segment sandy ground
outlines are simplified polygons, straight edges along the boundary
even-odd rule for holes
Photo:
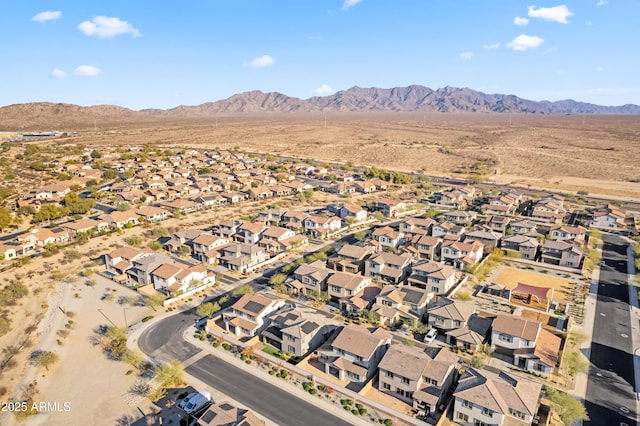
[[[71,412],[42,414],[29,419],[29,424],[78,424],[89,416],[95,424],[114,424],[115,420],[133,411],[134,407],[127,404],[129,388],[137,380],[135,375],[124,375],[131,368],[124,363],[108,360],[98,347],[93,347],[90,341],[96,326],[110,324],[104,314],[118,326],[124,325],[125,312],[117,302],[119,295],[136,295],[133,291],[126,289],[96,275],[92,276],[99,284],[88,288],[78,273],[92,265],[91,260],[124,244],[125,237],[132,235],[145,235],[154,225],[127,229],[121,234],[95,238],[77,248],[83,255],[81,259],[68,262],[63,260],[63,252],[48,258],[37,258],[25,266],[2,273],[0,280],[3,286],[12,280],[22,280],[30,290],[29,296],[20,300],[18,306],[5,309],[12,323],[10,332],[0,338],[0,350],[17,345],[25,339],[27,327],[40,319],[37,330],[31,334],[25,347],[14,358],[16,366],[5,371],[0,378],[0,387],[6,390],[2,400],[16,400],[20,398],[24,386],[37,380],[38,402],[71,402]],[[224,209],[200,212],[177,219],[171,219],[158,224],[171,230],[180,227],[204,228],[234,217],[255,213],[265,206],[265,202],[250,202]],[[36,350],[55,351],[61,359],[47,371],[39,371],[30,365],[29,357]],[[150,308],[125,306],[128,324],[133,324],[144,316],[154,314]],[[116,290],[115,302],[101,301],[106,286]],[[57,334],[70,318],[74,322],[68,337],[63,338]],[[0,424],[5,426],[15,424],[14,416],[0,412]],[[60,308],[67,312],[73,312],[73,318],[67,317]],[[56,271],[60,274],[55,277],[51,274]]]
[[[551,288],[555,289],[553,299],[568,302],[572,286],[567,280],[554,277],[545,274],[530,272],[509,268],[503,268],[492,281],[507,288],[512,289],[516,287],[517,282],[543,287]]]

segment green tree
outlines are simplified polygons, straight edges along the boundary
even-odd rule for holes
[[[37,367],[43,367],[48,371],[49,367],[59,361],[59,355],[54,352],[48,351],[44,351],[39,353],[34,357],[33,361],[33,365]]]
[[[354,234],[354,238],[358,241],[361,241],[365,239],[367,234],[366,233],[365,231],[359,231]]]
[[[276,273],[278,274],[275,274],[270,278],[269,283],[270,285],[275,286],[282,285],[286,279],[287,275],[280,273]]]
[[[4,230],[5,229],[10,225],[12,221],[12,217],[11,213],[7,208],[1,207],[0,210],[0,231]]]
[[[565,363],[567,369],[567,373],[572,377],[579,373],[583,373],[588,371],[589,366],[589,362],[580,351],[572,350],[565,353]]]
[[[184,383],[184,375],[185,377],[184,367],[179,360],[174,359],[162,365],[156,370],[155,377],[156,381],[164,388],[169,387],[173,387],[178,386]]]
[[[547,399],[552,402],[552,407],[560,416],[563,422],[568,426],[576,424],[579,420],[590,420],[584,406],[579,400],[566,393],[558,391],[550,387],[545,387],[545,392]]]
[[[96,159],[102,158],[102,154],[97,150],[94,149],[90,154],[91,158]]]
[[[247,294],[251,294],[254,293],[254,288],[249,284],[243,284],[235,289],[233,292],[234,297],[235,296],[239,296]]]
[[[196,310],[198,314],[198,315],[205,316],[210,318],[213,314],[217,312],[221,309],[219,304],[217,302],[211,303],[213,302],[205,302],[198,306]]]
[[[151,250],[156,251],[162,249],[162,245],[160,242],[156,241],[150,241],[147,245]]]
[[[166,299],[166,298],[162,293],[156,292],[151,295],[145,298],[145,305],[151,308],[156,312],[156,308],[163,306]]]
[[[155,238],[159,238],[166,237],[170,234],[167,228],[160,226],[155,226],[152,231],[152,233]]]
[[[142,245],[143,239],[141,236],[137,235],[132,235],[126,238],[125,237],[125,242],[129,245],[133,246],[134,247],[139,247]]]
[[[121,202],[116,205],[116,207],[117,211],[121,212],[129,210],[131,207],[129,203],[127,202]]]
[[[121,360],[126,363],[131,365],[136,368],[139,368],[142,363],[144,359],[142,353],[137,350],[126,349],[122,355]]]

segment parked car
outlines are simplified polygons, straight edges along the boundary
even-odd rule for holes
[[[178,405],[181,408],[188,414],[192,414],[202,408],[206,405],[211,401],[211,396],[209,392],[205,391],[203,392],[196,392],[190,394],[181,401]]]
[[[437,330],[434,328],[432,328],[426,333],[423,339],[423,342],[426,343],[432,343],[435,339],[437,335]]]

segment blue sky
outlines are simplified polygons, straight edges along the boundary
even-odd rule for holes
[[[606,105],[640,104],[640,0],[578,0],[562,2],[506,0],[240,0],[77,1],[3,0],[0,18],[0,51],[4,59],[0,74],[0,105],[39,101],[64,102],[82,105],[115,104],[134,109],[195,105],[251,90],[276,91],[303,99],[347,89],[353,86],[386,88],[418,84],[436,89],[444,86],[465,87],[489,93],[512,94],[532,100],[552,100],[570,99]]]

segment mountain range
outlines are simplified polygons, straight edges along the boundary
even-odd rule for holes
[[[138,111],[112,105],[101,105],[85,107],[69,104],[41,102],[11,105],[0,108],[0,127],[20,128],[23,124],[36,125],[46,118],[48,123],[58,117],[64,123],[77,121],[85,123],[97,117],[112,120],[134,121],[148,117],[176,117],[203,116],[219,114],[321,112],[377,112],[510,113],[537,114],[640,114],[640,105],[605,106],[571,100],[553,101],[532,101],[512,95],[488,94],[467,88],[446,87],[435,90],[419,85],[386,89],[355,87],[326,96],[319,96],[303,99],[292,97],[276,92],[264,93],[256,90],[233,95],[227,99],[190,106],[181,105],[170,109],[145,109]]]

